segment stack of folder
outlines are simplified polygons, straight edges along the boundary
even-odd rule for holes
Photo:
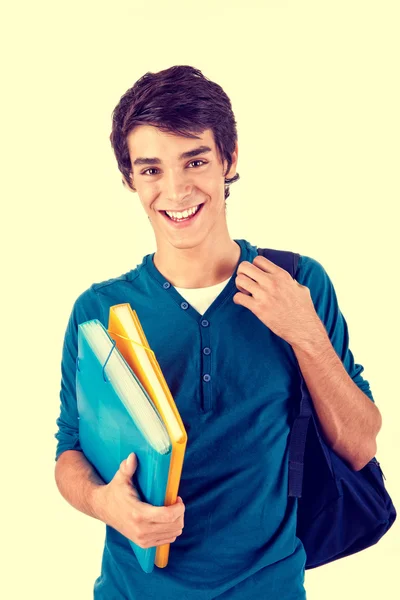
[[[154,353],[150,348],[137,315],[129,303],[110,306],[108,331],[97,318],[78,324],[78,349],[76,381],[80,444],[85,455],[97,470],[106,483],[110,483],[121,463],[132,451],[137,455],[138,465],[132,481],[142,500],[154,506],[167,506],[176,503],[187,442],[187,435],[175,403]],[[129,539],[131,546],[142,569],[147,573],[151,573],[155,565],[163,569],[168,563],[170,544],[144,549]]]

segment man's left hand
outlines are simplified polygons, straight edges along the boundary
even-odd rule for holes
[[[314,307],[309,288],[300,284],[284,269],[262,256],[257,255],[252,263],[243,260],[239,265],[235,282],[236,286],[240,291],[233,296],[234,303],[246,307],[277,335],[292,345],[299,345],[326,331]]]

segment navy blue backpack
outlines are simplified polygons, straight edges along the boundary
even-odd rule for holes
[[[292,425],[289,442],[289,497],[298,497],[297,535],[303,543],[307,556],[305,569],[314,568],[362,550],[375,544],[389,530],[396,518],[396,511],[383,481],[384,476],[379,463],[375,457],[360,471],[355,471],[327,445],[323,438],[311,398],[299,366],[298,368],[301,384],[301,397],[299,409]],[[295,278],[300,255],[289,251],[257,248],[258,253],[287,271]]]

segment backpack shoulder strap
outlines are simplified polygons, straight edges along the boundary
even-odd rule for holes
[[[307,556],[305,568],[310,569],[354,553],[375,544],[392,525],[397,515],[396,510],[383,482],[383,474],[379,464],[375,457],[360,471],[354,471],[346,463],[324,440],[319,428],[319,422],[311,398],[300,369],[297,362],[301,389],[300,410],[291,427],[289,445],[288,497],[298,497],[297,523],[296,534],[302,542]],[[267,249],[257,249],[257,252],[287,271],[295,278],[298,260],[300,255],[290,252]]]
[[[297,270],[300,254],[289,251],[278,250],[274,249],[266,248],[257,248],[258,254],[263,256],[272,262],[289,272],[292,277],[295,278]]]
[[[291,430],[289,448],[289,496],[301,497],[302,493],[305,448],[309,423],[312,416],[312,402],[306,385],[299,366],[298,367],[301,396],[298,415],[294,421]],[[257,248],[258,254],[265,257],[287,271],[295,279],[297,271],[300,254],[292,252],[266,248]]]

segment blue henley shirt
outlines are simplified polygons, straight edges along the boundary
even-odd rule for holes
[[[243,239],[237,239],[242,252],[237,266],[228,283],[201,315],[155,267],[152,254],[145,255],[141,264],[124,275],[92,285],[75,300],[66,330],[61,361],[61,405],[58,420],[56,460],[66,450],[81,450],[79,442],[75,380],[78,323],[97,317],[107,329],[110,305],[128,302],[137,313],[150,346],[154,351],[186,428],[188,440],[179,492],[186,506],[184,532],[171,544],[168,566],[148,574],[142,571],[125,537],[107,525],[101,572],[94,585],[94,599],[99,600],[213,600],[301,600],[305,598],[304,580],[305,550],[296,535],[297,499],[288,498],[288,435],[299,397],[299,377],[292,347],[263,324],[250,310],[233,302],[237,267],[243,261],[253,262],[258,248]],[[301,254],[296,280],[310,289],[315,308],[337,353],[354,382],[374,402],[368,382],[361,377],[363,366],[355,363],[350,349],[347,324],[339,308],[333,285],[322,265],[313,258]]]

